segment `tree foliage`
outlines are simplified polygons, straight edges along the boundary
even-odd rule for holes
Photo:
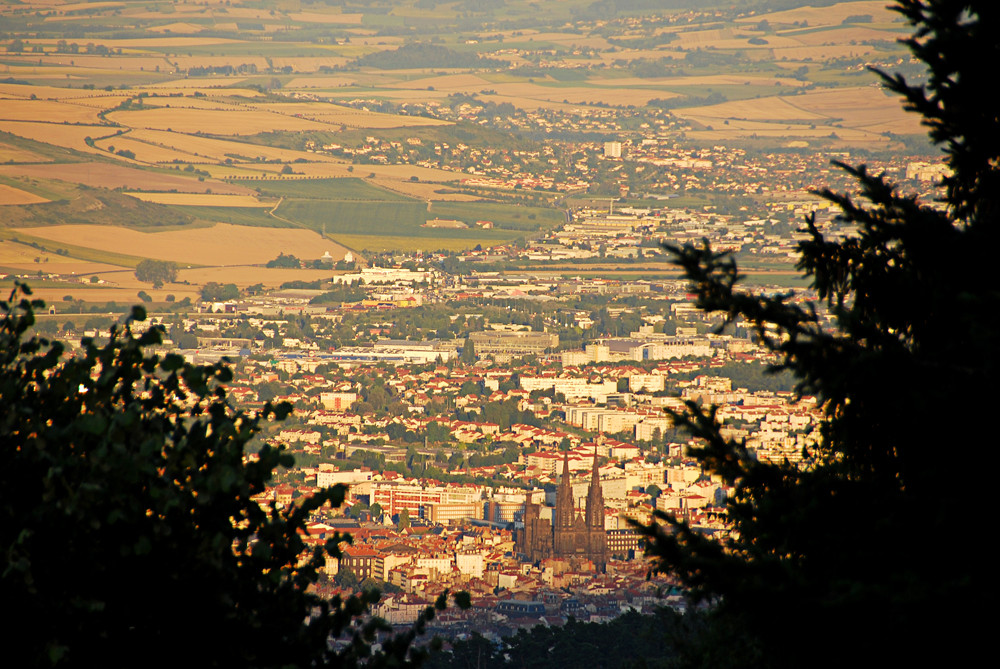
[[[529,669],[575,669],[581,667],[600,669],[632,669],[674,666],[678,649],[687,645],[697,645],[698,649],[708,648],[712,639],[707,637],[703,616],[694,611],[683,615],[666,606],[647,616],[633,610],[605,623],[587,623],[570,617],[563,627],[537,625],[530,629],[521,629],[496,643],[475,632],[462,640],[454,641],[448,651],[431,657],[427,665],[429,669],[445,668],[500,669],[515,667]]]
[[[278,256],[267,263],[265,267],[272,268],[290,268],[297,269],[301,267],[301,261],[295,256],[290,254],[286,255],[280,251]]]
[[[825,413],[821,444],[802,465],[762,463],[742,445],[722,438],[712,410],[689,405],[689,414],[677,417],[704,441],[695,453],[704,466],[736,489],[727,507],[734,534],[723,544],[703,537],[685,524],[664,515],[665,526],[648,528],[662,567],[680,575],[697,598],[714,602],[717,620],[750,639],[759,656],[733,659],[739,665],[802,666],[832,665],[863,656],[922,665],[947,657],[951,665],[983,644],[983,611],[990,582],[973,509],[985,509],[987,482],[975,476],[993,472],[994,450],[984,443],[980,422],[990,411],[1000,335],[1000,296],[994,280],[1000,169],[1000,122],[996,106],[982,102],[1000,46],[996,38],[998,9],[994,3],[898,0],[896,8],[917,28],[905,43],[930,69],[925,85],[911,85],[899,76],[879,73],[886,87],[904,97],[907,108],[920,113],[953,172],[944,182],[943,208],[900,193],[882,175],[837,163],[857,179],[862,200],[824,190],[817,194],[839,205],[841,219],[856,226],[856,234],[840,241],[827,239],[809,216],[798,267],[809,277],[821,303],[799,307],[786,296],[766,297],[743,292],[733,259],[706,246],[670,247],[692,283],[701,308],[752,322],[763,342],[782,357],[778,368],[796,373],[799,393],[816,395]],[[961,495],[948,494],[946,472],[968,477]],[[823,329],[818,311],[825,306],[836,319],[836,331]]]
[[[159,285],[176,281],[178,268],[175,262],[147,259],[138,263],[135,270],[135,275],[138,280]]]
[[[251,459],[246,447],[267,419],[287,416],[289,405],[268,405],[255,416],[232,410],[223,385],[232,378],[226,365],[193,366],[176,355],[146,355],[143,348],[160,343],[163,331],[155,327],[134,338],[130,324],[145,317],[138,306],[123,330],[113,328],[105,346],[85,338],[79,351],[69,353],[61,343],[26,335],[43,303],[15,294],[0,303],[0,547],[6,559],[0,579],[0,598],[14,614],[5,625],[7,661],[13,666],[132,666],[139,660],[159,666],[337,666],[405,664],[412,634],[383,643],[383,653],[369,658],[376,632],[390,629],[379,620],[360,618],[378,593],[325,600],[312,591],[326,554],[338,555],[338,543],[350,537],[335,536],[322,548],[308,548],[303,539],[310,514],[325,504],[340,505],[344,490],[332,487],[289,509],[263,508],[257,501],[276,467],[291,467],[292,457],[266,445]],[[337,651],[329,642],[339,635],[348,642]],[[417,624],[421,628],[434,614],[430,608]]]
[[[232,300],[238,299],[240,295],[238,287],[234,284],[221,284],[217,282],[207,282],[201,290],[201,301],[210,302]]]

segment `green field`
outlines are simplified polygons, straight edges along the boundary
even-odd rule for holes
[[[171,208],[194,217],[199,221],[261,227],[289,227],[291,225],[269,215],[267,208],[247,207],[215,207],[171,205]]]
[[[566,222],[562,211],[547,208],[488,202],[433,202],[430,209],[431,217],[461,220],[471,225],[480,220],[492,221],[499,229],[533,232],[554,227]]]
[[[278,216],[299,225],[319,231],[325,231],[334,237],[341,234],[475,240],[471,245],[512,239],[526,232],[532,232],[558,224],[564,219],[562,213],[555,210],[490,203],[433,202],[430,207],[418,201],[378,202],[339,200],[308,200],[290,199],[284,201],[274,213]],[[422,227],[427,220],[435,218],[462,220],[470,226],[464,229]],[[476,220],[491,220],[501,228],[483,229],[475,227]]]
[[[403,195],[370,184],[359,178],[351,177],[349,178],[336,178],[285,180],[239,180],[239,185],[259,189],[262,195],[287,198],[355,201],[388,202],[413,202],[416,201]]]
[[[278,216],[318,231],[324,229],[333,236],[338,233],[374,235],[403,235],[426,236],[418,234],[426,218],[426,205],[419,202],[369,202],[318,200],[287,200],[275,211]]]

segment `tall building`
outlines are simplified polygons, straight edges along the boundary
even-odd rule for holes
[[[524,529],[519,536],[518,549],[529,561],[534,562],[551,557],[566,558],[583,558],[591,560],[599,571],[605,571],[608,557],[607,535],[604,520],[605,507],[600,481],[596,448],[595,449],[592,474],[588,492],[585,514],[576,514],[570,478],[568,455],[564,456],[563,471],[556,497],[556,503],[551,520],[540,516],[540,505],[532,503],[525,504]]]

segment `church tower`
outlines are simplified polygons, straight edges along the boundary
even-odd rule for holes
[[[568,558],[584,558],[592,561],[599,571],[605,571],[608,557],[607,536],[604,526],[605,507],[600,481],[597,453],[595,446],[592,476],[587,495],[587,507],[584,514],[577,515],[567,451],[564,455],[562,475],[557,489],[555,506],[551,522],[546,518],[541,518],[538,504],[526,503],[524,515],[524,528],[520,533],[517,540],[519,551],[529,560],[535,562],[549,557]]]
[[[586,512],[586,524],[589,530],[600,529],[603,533],[604,529],[604,502],[602,489],[600,483],[597,449],[595,444],[595,449],[592,470],[592,474],[588,492]]]
[[[607,534],[605,528],[605,507],[600,480],[597,447],[595,443],[592,473],[588,493],[586,511],[586,524],[588,539],[588,550],[589,556],[599,571],[605,571],[607,560]]]
[[[575,503],[573,497],[568,457],[568,450],[564,455],[563,471],[557,491],[554,519],[554,528],[563,529],[571,529],[574,524]]]

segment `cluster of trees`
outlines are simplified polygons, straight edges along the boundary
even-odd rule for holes
[[[290,268],[299,269],[302,265],[301,261],[295,256],[290,254],[286,255],[281,251],[277,257],[266,263],[266,268]]]
[[[350,284],[339,284],[330,290],[314,297],[310,300],[310,304],[317,304],[353,302],[359,302],[363,300],[367,297],[366,293],[363,287]]]
[[[234,284],[221,284],[217,282],[208,282],[202,288],[200,292],[201,300],[207,302],[218,302],[238,299],[240,296],[239,288]]]
[[[521,411],[518,407],[518,399],[509,399],[502,402],[488,402],[483,405],[481,412],[458,409],[454,413],[458,420],[483,421],[494,423],[500,426],[501,430],[507,430],[512,424],[523,424],[535,426],[540,426],[540,421],[531,410]]]
[[[211,66],[196,66],[188,68],[187,75],[193,77],[197,77],[215,75],[231,76],[237,74],[256,74],[258,69],[255,63],[243,63],[236,66],[231,65]]]
[[[648,105],[660,109],[673,109],[685,107],[700,106],[719,104],[728,100],[721,92],[716,91],[704,96],[695,96],[687,95],[664,99],[656,98],[649,100]]]
[[[142,261],[136,266],[135,273],[136,278],[140,281],[152,283],[155,289],[161,288],[165,283],[170,283],[176,281],[178,268],[176,263],[169,261],[164,261],[151,259],[147,259]]]

